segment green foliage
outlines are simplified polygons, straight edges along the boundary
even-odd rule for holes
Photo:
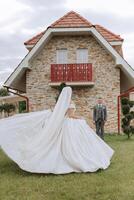
[[[10,113],[15,110],[15,105],[13,104],[6,103],[1,105],[0,106],[0,112],[4,111],[4,113],[7,113],[8,117]]]
[[[134,119],[134,111],[130,111],[130,113],[133,117]]]
[[[0,96],[9,96],[9,94],[8,90],[4,88],[0,88]]]
[[[1,104],[0,106],[0,112],[4,111],[3,110],[3,106]]]
[[[122,106],[122,111],[123,115],[129,114],[130,110],[130,107],[128,103],[126,106],[126,104]]]
[[[134,133],[134,127],[132,126],[131,125],[131,131],[133,135]]]
[[[134,106],[134,101],[129,101],[129,106],[132,107]]]
[[[124,105],[128,105],[129,101],[129,99],[125,97],[121,99],[121,104]]]
[[[133,119],[133,115],[129,112],[129,113],[125,115],[126,119],[128,119],[128,121],[132,120]]]
[[[134,111],[131,111],[131,109],[134,105],[134,101],[130,101],[129,99],[125,97],[126,98],[122,98],[121,100],[122,108],[122,113],[124,117],[122,119],[122,127],[123,131],[128,137],[129,138],[131,137],[134,132],[134,127],[132,126],[131,125],[131,120],[133,120],[134,118]]]
[[[19,104],[19,113],[24,113],[26,110],[26,101],[20,101]]]
[[[129,125],[129,121],[128,118],[124,117],[123,119],[122,117],[122,122],[123,124],[122,125],[128,126]]]

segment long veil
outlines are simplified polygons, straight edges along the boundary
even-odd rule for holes
[[[52,140],[54,143],[54,138],[58,137],[56,133],[58,132],[57,130],[61,127],[61,123],[63,122],[65,115],[66,112],[69,106],[71,100],[72,90],[70,87],[64,87],[62,91],[55,106],[51,116],[42,130],[39,134],[35,135],[34,141],[33,138],[30,138],[29,145],[28,147],[30,151],[33,146],[36,152],[36,148],[40,148],[40,143],[44,140],[43,146],[45,146],[45,147],[50,145]]]
[[[97,170],[100,168],[105,169],[109,166],[111,158],[113,154],[113,150],[102,140],[97,136],[91,128],[87,125],[85,120],[69,119],[65,118],[65,114],[69,106],[71,99],[72,91],[70,87],[65,87],[62,91],[53,111],[52,113],[48,110],[44,110],[40,112],[31,113],[13,117],[0,121],[0,133],[2,130],[2,138],[1,147],[10,158],[20,166],[23,170],[36,173],[48,173],[61,174],[73,172],[85,172],[89,171],[92,172]],[[1,138],[1,132],[0,134],[0,140]]]
[[[28,166],[34,165],[35,162],[38,162],[44,157],[50,152],[58,137],[59,137],[61,125],[64,120],[65,114],[69,106],[71,100],[72,90],[70,87],[65,87],[62,91],[55,106],[53,111],[49,117],[45,113],[47,111],[41,111],[41,114],[38,114],[36,118],[34,120],[33,114],[28,117],[32,120],[30,121],[29,119],[29,125],[27,120],[25,120],[25,114],[24,117],[17,117],[6,120],[5,121],[2,127],[4,127],[3,132],[4,130],[4,144],[1,144],[2,149],[6,152],[8,156],[18,164],[21,168],[26,169],[30,167]],[[7,123],[10,126],[10,121],[14,122],[14,124],[16,123],[19,118],[19,124],[22,120],[22,125],[23,129],[18,126],[12,126],[12,132],[13,133],[9,134],[10,127],[8,129],[7,128],[8,132],[7,134],[6,129]],[[43,123],[41,123],[42,127],[38,125],[38,121],[42,122],[41,118],[44,118],[43,119]],[[45,115],[46,115],[46,119],[45,120]],[[44,113],[44,117],[43,117],[43,113]],[[33,127],[34,125],[34,129],[33,131]],[[19,131],[21,131],[21,135],[20,133]],[[36,125],[33,124],[35,123]],[[10,140],[10,145],[9,143]]]

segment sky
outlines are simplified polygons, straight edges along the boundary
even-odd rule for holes
[[[134,57],[133,59],[134,51],[134,0],[113,0],[111,1],[105,0],[45,0],[0,0],[0,85],[2,85],[9,75],[19,63],[22,59],[27,53],[27,51],[24,45],[24,41],[29,39],[38,33],[46,29],[47,25],[48,26],[68,12],[72,10],[77,12],[84,17],[94,24],[99,24],[107,28],[113,32],[120,35],[124,40],[123,49],[125,58],[132,67],[134,67]]]

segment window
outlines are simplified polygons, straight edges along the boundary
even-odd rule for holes
[[[88,63],[88,49],[77,49],[77,63]]]
[[[67,62],[67,49],[59,49],[61,50],[57,50],[57,64],[66,64]]]

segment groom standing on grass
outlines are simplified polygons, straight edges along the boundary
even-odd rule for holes
[[[103,103],[103,102],[102,98],[99,98],[97,102],[97,105],[94,106],[93,113],[93,120],[96,126],[96,131],[97,135],[101,137],[103,140],[104,138],[104,125],[107,119],[107,111],[106,107]]]

